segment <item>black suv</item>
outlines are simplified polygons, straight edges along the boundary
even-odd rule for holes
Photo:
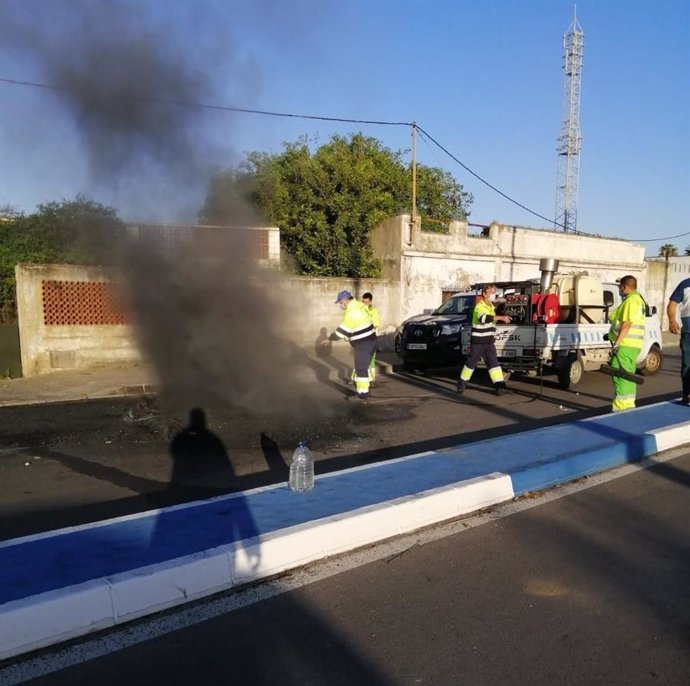
[[[472,312],[477,298],[476,293],[456,293],[434,311],[407,319],[397,329],[395,340],[395,351],[402,358],[405,368],[409,371],[418,370],[423,371],[428,368],[457,367],[460,363],[462,327],[471,325]]]

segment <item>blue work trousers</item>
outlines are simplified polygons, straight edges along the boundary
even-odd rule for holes
[[[682,332],[680,337],[681,367],[682,391],[683,396],[690,396],[690,333]]]

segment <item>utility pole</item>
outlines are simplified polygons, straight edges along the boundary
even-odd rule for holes
[[[416,225],[417,208],[416,207],[416,147],[417,131],[416,122],[413,121],[411,134],[412,138],[412,161],[411,165],[412,179],[412,203],[410,229],[408,239],[408,243],[412,243],[414,229]]]
[[[584,34],[577,20],[575,5],[573,21],[568,32],[563,36],[564,60],[564,82],[562,120],[557,149],[558,157],[557,194],[555,218],[555,227],[560,228],[567,232],[575,232],[577,225],[577,209],[579,174],[579,160],[581,139],[579,122],[582,58],[583,58]]]

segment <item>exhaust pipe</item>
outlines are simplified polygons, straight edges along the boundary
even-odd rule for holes
[[[539,264],[539,268],[541,272],[540,287],[540,292],[543,293],[547,292],[550,288],[553,282],[553,278],[559,266],[559,261],[554,258],[542,258]]]

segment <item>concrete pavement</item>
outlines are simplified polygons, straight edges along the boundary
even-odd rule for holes
[[[369,544],[467,514],[513,498],[629,462],[634,462],[690,442],[690,409],[675,402],[662,402],[620,414],[610,414],[318,476],[313,492],[297,494],[281,484],[91,524],[8,541],[0,544],[0,660],[131,620]],[[57,372],[37,383],[30,379],[0,382],[0,394],[4,405],[155,392],[157,381],[152,369],[143,365],[116,370],[108,368],[87,373]]]
[[[138,396],[156,394],[161,386],[154,366],[146,363],[105,366],[81,370],[61,370],[29,378],[0,379],[0,407],[102,399],[127,396]],[[400,362],[394,352],[378,353],[378,369],[380,373],[390,373],[400,366]],[[352,356],[348,348],[344,345],[334,349],[333,356],[341,362],[343,367],[351,366]]]
[[[0,407],[7,406],[28,405],[119,397],[128,395],[137,396],[156,393],[158,389],[158,381],[154,368],[148,364],[107,366],[86,370],[62,370],[34,377],[0,380]]]
[[[159,386],[159,380],[153,365],[145,363],[117,366],[105,366],[88,370],[62,370],[30,378],[0,379],[0,407],[5,406],[27,405],[84,400],[89,400],[127,396],[138,396],[157,393]],[[380,352],[376,355],[380,373],[390,373],[401,369],[401,360],[392,352]],[[345,345],[334,345],[332,354],[346,366],[350,366],[352,360],[349,348]],[[664,351],[678,353],[678,336],[663,332],[662,339]]]

